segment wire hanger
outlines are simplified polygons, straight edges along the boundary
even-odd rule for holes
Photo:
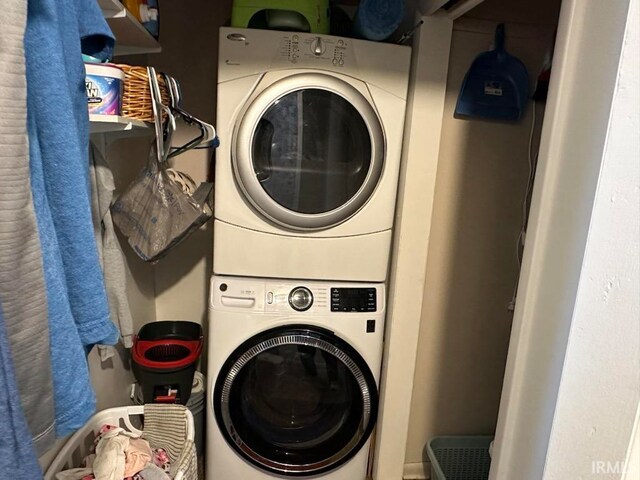
[[[182,96],[180,86],[176,79],[164,73],[160,73],[165,82],[169,93],[170,103],[169,109],[183,120],[187,124],[191,126],[195,126],[199,128],[200,134],[184,144],[178,147],[173,147],[168,155],[168,158],[174,157],[192,149],[217,147],[216,141],[217,139],[215,128],[210,124],[201,120],[182,109],[180,104]]]
[[[152,104],[152,108],[154,116],[154,123],[156,138],[156,150],[158,162],[161,163],[168,159],[172,137],[176,129],[175,118],[170,109],[162,103],[160,90],[155,69],[152,67],[147,67]],[[166,114],[167,118],[166,127],[163,123],[163,114]]]

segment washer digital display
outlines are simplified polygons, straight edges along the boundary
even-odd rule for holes
[[[375,312],[377,308],[376,288],[331,288],[331,312]]]

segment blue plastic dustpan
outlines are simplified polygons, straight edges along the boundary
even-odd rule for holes
[[[504,46],[505,36],[505,29],[504,24],[499,24],[496,29],[495,38],[495,49],[481,54],[475,59],[465,77],[457,102],[454,117],[459,118],[480,118],[509,121],[518,121],[522,115],[529,97],[529,79],[526,67],[519,59],[507,53]]]

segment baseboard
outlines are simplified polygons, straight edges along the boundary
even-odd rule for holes
[[[413,463],[405,464],[403,474],[403,480],[423,480],[430,479],[430,464],[426,462],[421,463]]]

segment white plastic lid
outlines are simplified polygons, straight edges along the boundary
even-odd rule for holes
[[[122,80],[126,79],[124,73],[119,67],[109,64],[85,63],[85,69],[87,75],[93,75],[105,77],[116,78]]]

